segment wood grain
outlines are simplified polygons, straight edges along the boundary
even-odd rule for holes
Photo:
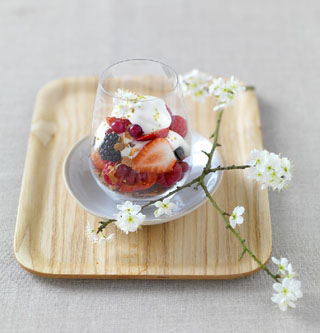
[[[22,267],[31,272],[42,276],[64,278],[144,278],[167,279],[228,279],[241,277],[254,273],[259,269],[247,254],[240,262],[241,248],[238,242],[226,228],[214,208],[207,203],[192,213],[175,221],[159,225],[145,227],[137,233],[126,235],[111,227],[116,234],[114,241],[103,245],[92,244],[85,236],[85,228],[87,220],[96,225],[98,220],[79,207],[68,193],[63,181],[62,172],[63,161],[71,146],[81,138],[89,133],[97,83],[96,77],[78,77],[61,79],[50,83],[40,90],[36,103],[33,120],[33,124],[40,120],[56,123],[57,131],[46,147],[35,133],[30,134],[28,149],[19,205],[14,242],[15,256]],[[246,206],[245,223],[238,228],[247,241],[248,246],[265,262],[270,259],[272,238],[269,205],[267,191],[261,191],[258,185],[246,179],[245,171],[225,172],[221,185],[214,197],[223,209],[230,212],[237,205]],[[225,111],[221,129],[220,142],[224,148],[220,150],[225,164],[242,164],[248,158],[250,150],[254,148],[262,148],[262,141],[258,103],[254,92],[249,91],[242,96],[236,105]],[[191,128],[208,137],[215,126],[216,114],[211,110],[215,100],[211,99],[204,104],[197,104],[186,98],[187,106]]]

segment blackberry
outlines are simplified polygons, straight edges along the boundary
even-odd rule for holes
[[[121,152],[114,149],[114,145],[118,142],[119,137],[116,133],[112,132],[113,133],[106,133],[106,134],[102,143],[100,147],[99,148],[99,153],[102,159],[102,160],[106,160],[114,162],[117,162],[121,160]]]

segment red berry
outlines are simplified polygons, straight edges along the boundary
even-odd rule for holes
[[[188,164],[185,162],[180,162],[180,167],[181,165],[182,171],[183,173],[187,172],[189,168]]]
[[[166,174],[166,178],[168,186],[172,186],[173,185],[178,181],[181,179],[182,171],[182,169],[178,162],[177,162],[172,171]]]
[[[186,120],[182,117],[177,115],[173,115],[175,116],[172,116],[172,122],[170,126],[170,130],[174,131],[179,134],[183,137],[185,137],[187,133],[187,125]]]
[[[125,178],[129,173],[131,169],[131,168],[124,164],[120,164],[117,169],[115,173],[115,176],[118,178]]]
[[[143,134],[143,130],[142,129],[139,125],[135,124],[131,126],[130,125],[129,131],[130,135],[134,138],[136,138],[142,135]]]
[[[125,183],[120,184],[119,191],[125,193],[137,191],[142,191],[147,189],[153,186],[155,183],[157,179],[157,177],[155,174],[151,173],[145,175],[147,175],[147,177],[145,181],[138,181],[138,177],[136,178],[136,182],[132,185],[128,184],[127,182]]]
[[[169,128],[165,128],[151,133],[149,134],[143,135],[138,138],[137,137],[137,141],[147,141],[152,140],[156,138],[166,138],[169,132]]]
[[[135,184],[137,176],[136,172],[135,171],[131,169],[131,170],[128,175],[127,175],[125,179],[126,179],[126,183],[129,185],[131,185]]]
[[[158,175],[158,179],[157,180],[158,184],[159,184],[164,187],[169,187],[174,185],[175,183],[183,178],[183,174],[181,166],[180,167],[179,163],[176,163],[172,171],[168,172],[167,173]]]
[[[108,175],[110,172],[114,167],[115,163],[111,161],[106,161],[106,163],[103,170],[103,175],[105,180],[107,184],[111,185],[115,185],[112,182],[112,181]]]
[[[109,171],[111,167],[113,167],[115,164],[115,162],[109,161],[105,161],[105,165],[103,171],[105,173]]]
[[[129,120],[127,119],[121,118],[111,117],[107,117],[106,120],[109,125],[110,126],[111,126],[113,122],[118,121],[120,121],[124,123],[127,128],[130,124],[131,124]]]
[[[148,173],[144,172],[137,174],[137,177],[138,181],[142,182],[146,182],[148,179]]]
[[[166,174],[159,174],[157,179],[157,183],[162,186],[165,187],[167,187],[167,181],[165,175]]]
[[[124,132],[125,132],[126,128],[126,124],[125,120],[127,119],[117,119],[112,122],[111,127],[115,133],[120,134]]]
[[[109,177],[107,173],[105,173],[104,176],[104,180],[105,180],[107,184],[112,185],[114,185]]]

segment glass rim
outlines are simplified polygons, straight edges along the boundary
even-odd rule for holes
[[[141,61],[156,63],[166,67],[173,73],[176,81],[172,89],[163,95],[161,96],[153,96],[155,97],[150,99],[144,100],[140,100],[138,101],[142,103],[145,102],[149,102],[153,100],[160,99],[161,99],[173,93],[177,88],[179,84],[179,80],[177,72],[170,66],[160,61],[156,60],[149,59],[143,58],[131,58],[133,59],[128,59],[119,61],[110,65],[104,69],[100,75],[98,84],[100,89],[102,90],[102,92],[110,97],[118,99],[123,101],[127,101],[127,99],[117,96],[116,95],[112,93],[107,91],[103,86],[102,81],[104,76],[107,71],[116,66],[120,64],[128,62]]]

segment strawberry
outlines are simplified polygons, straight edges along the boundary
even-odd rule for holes
[[[177,115],[173,115],[175,116],[172,116],[172,122],[170,126],[170,130],[174,131],[179,134],[183,137],[185,137],[187,133],[187,125],[186,120],[182,117]]]
[[[168,141],[164,138],[156,138],[150,142],[145,145],[134,159],[133,162],[133,169],[139,172],[162,173],[166,172],[171,171],[176,163],[176,159],[171,147]]]
[[[137,138],[136,140],[139,141],[145,141],[152,140],[158,138],[166,138],[169,132],[169,128],[164,128],[166,129],[163,129],[153,132],[149,134],[143,135]]]
[[[118,119],[119,118],[113,117],[107,117],[106,120],[110,127],[111,125],[114,121]]]
[[[157,179],[157,175],[153,174],[148,174],[148,176],[144,179],[131,185],[126,183],[121,184],[118,191],[126,193],[130,192],[146,190],[147,189],[154,185]]]
[[[92,162],[97,169],[99,170],[103,170],[105,166],[105,164],[106,162],[102,160],[98,152],[92,152],[91,154],[91,158]]]
[[[111,125],[112,127],[112,123],[117,122],[121,122],[123,123],[125,127],[127,127],[131,124],[129,120],[127,119],[121,118],[111,117],[107,117],[106,120],[110,127]]]

